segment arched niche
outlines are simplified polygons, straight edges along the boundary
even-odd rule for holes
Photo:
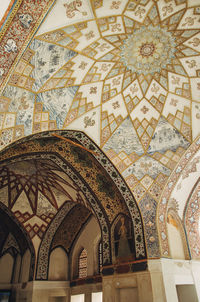
[[[167,226],[168,238],[170,254],[170,257],[174,259],[183,259],[181,260],[189,259],[189,254],[183,225],[178,215],[173,209],[169,209],[167,217]]]
[[[13,255],[12,257],[10,253],[5,253],[0,259],[0,285],[1,283],[5,283],[7,284],[12,282],[12,276],[13,272],[14,260]]]
[[[26,280],[29,281],[33,280],[34,269],[35,261],[35,253],[34,248],[32,242],[29,237],[25,230],[21,225],[16,218],[6,206],[0,202],[0,256],[6,254],[8,251],[12,256],[14,260],[13,269],[12,279],[12,283],[16,283],[20,282],[20,276],[22,261],[26,252],[29,254],[29,264],[28,268],[24,269],[28,275],[26,276]]]
[[[66,251],[61,247],[57,247],[52,251],[50,255],[49,266],[48,280],[53,281],[64,281],[68,280],[68,257]]]
[[[120,214],[115,220],[111,228],[111,232],[112,252],[113,262],[116,263],[126,262],[135,260],[135,245],[132,227],[131,220],[130,218],[124,215]]]
[[[84,248],[87,252],[87,276],[91,276],[95,274],[96,274],[96,263],[97,241],[98,237],[99,239],[100,233],[100,228],[95,218],[93,216],[90,220],[84,227],[81,231],[73,246],[70,254],[71,272],[71,279],[75,279],[79,277],[79,271],[78,273],[79,263],[79,256]]]

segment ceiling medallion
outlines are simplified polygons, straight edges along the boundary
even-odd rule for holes
[[[167,64],[170,64],[172,59],[175,57],[174,54],[176,50],[176,45],[175,40],[170,31],[169,33],[166,29],[159,26],[154,27],[152,26],[147,27],[143,26],[141,28],[136,30],[125,40],[123,45],[121,49],[121,60],[127,68],[134,72],[138,74],[153,74],[162,70],[160,69],[166,68]]]

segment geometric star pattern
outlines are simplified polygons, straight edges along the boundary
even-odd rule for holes
[[[72,201],[82,203],[84,203],[77,185],[65,174],[62,171],[56,164],[49,160],[31,160],[27,161],[26,160],[16,163],[1,167],[0,172],[0,199],[15,215],[18,219],[25,227],[32,238],[37,233],[41,238],[47,226],[51,221],[57,212],[57,211],[65,201]]]

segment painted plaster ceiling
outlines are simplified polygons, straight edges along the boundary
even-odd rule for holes
[[[15,223],[13,221],[1,208],[0,213],[0,255],[4,254],[8,249],[12,255],[13,254],[16,255],[16,252],[23,253],[24,253],[27,248],[27,243],[26,239],[24,235],[20,230],[19,226]]]
[[[152,194],[156,195],[151,185],[155,182],[159,183],[159,179],[168,177],[183,153],[199,133],[200,117],[200,81],[199,77],[200,61],[200,7],[190,7],[189,3],[183,0],[171,1],[82,1],[74,1],[68,4],[58,0],[24,53],[2,94],[1,101],[1,148],[21,137],[45,130],[62,129],[73,129],[82,130],[90,136],[105,152],[122,174],[138,200],[137,191],[144,192],[151,186]]]
[[[58,246],[63,246],[67,252],[69,252],[77,236],[78,236],[85,225],[91,217],[92,215],[90,211],[82,205],[81,206],[80,204],[73,207],[66,216],[59,227],[54,237],[53,241],[51,245],[51,249],[53,249]],[[73,222],[76,221],[76,223]]]
[[[41,12],[47,4],[45,0],[38,11],[34,5],[31,11],[29,2],[26,8],[21,8],[16,18],[16,28],[1,41],[0,60],[0,87],[2,92],[0,98],[0,149],[4,148],[14,141],[26,136],[48,130],[59,130],[70,129],[84,131],[107,155],[126,181],[140,207],[144,219],[155,218],[157,205],[165,185],[183,155],[195,142],[200,132],[200,0],[75,0],[57,0],[49,10],[40,27],[38,22]],[[25,46],[20,42],[19,35],[23,36],[33,24],[38,30]],[[15,59],[22,46],[21,58]],[[148,202],[151,206],[152,216],[148,211]],[[184,206],[179,205],[182,216]],[[190,183],[192,188],[197,176]]]
[[[0,201],[6,205],[13,212],[15,216],[22,224],[32,239],[36,234],[41,238],[47,226],[52,220],[60,207],[67,201],[85,204],[85,199],[80,189],[57,165],[50,160],[25,160],[8,165],[1,166],[0,171]]]

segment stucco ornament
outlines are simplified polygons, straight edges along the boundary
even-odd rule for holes
[[[160,72],[161,69],[166,67],[166,65],[171,63],[171,59],[174,58],[175,48],[175,40],[171,33],[165,29],[158,26],[155,27],[151,26],[147,27],[143,26],[139,29],[135,30],[133,34],[128,37],[124,42],[121,53],[121,59],[125,66],[133,72],[146,74],[151,73]]]

